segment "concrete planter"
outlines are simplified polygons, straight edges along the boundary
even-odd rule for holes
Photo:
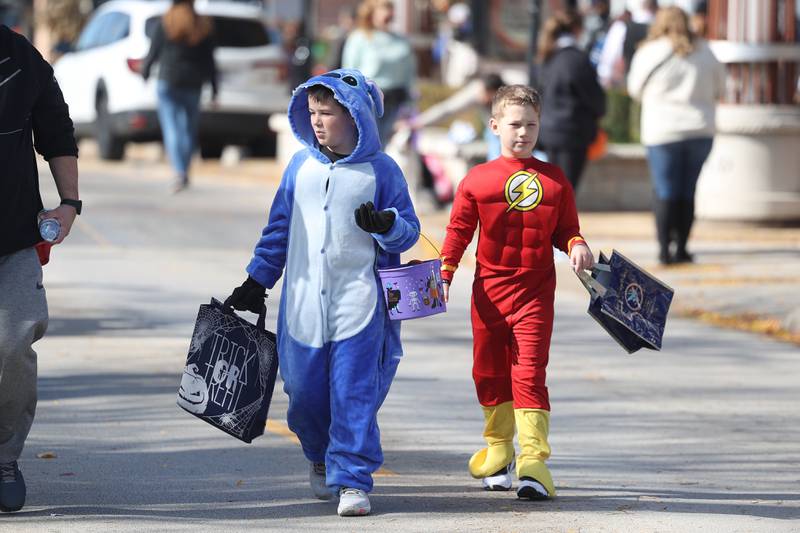
[[[765,105],[721,105],[717,109],[717,132],[712,150],[699,179],[696,197],[696,212],[698,217],[708,219],[765,222],[800,220],[800,108],[795,106]]]
[[[650,211],[652,204],[652,185],[650,180],[645,148],[639,144],[609,144],[606,155],[597,160],[588,162],[579,186],[576,199],[577,206],[580,212],[587,211]]]

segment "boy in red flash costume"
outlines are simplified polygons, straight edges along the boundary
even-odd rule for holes
[[[573,191],[560,168],[538,160],[531,155],[539,133],[540,99],[536,91],[526,86],[516,85],[501,88],[494,98],[490,126],[501,142],[501,157],[473,168],[458,187],[442,252],[442,273],[445,301],[449,296],[449,284],[476,227],[480,225],[471,313],[474,342],[473,376],[479,401],[484,412],[486,446],[470,458],[469,469],[473,477],[482,479],[486,490],[509,490],[512,486],[510,468],[515,459],[513,440],[516,426],[520,448],[516,461],[516,472],[519,480],[518,497],[538,500],[554,497],[555,488],[545,461],[550,455],[548,441],[550,404],[545,380],[554,315],[553,306],[556,280],[552,246],[557,247],[569,254],[572,267],[576,270],[589,269],[594,263],[593,255],[580,233]]]

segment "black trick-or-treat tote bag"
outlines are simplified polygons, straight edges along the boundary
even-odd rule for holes
[[[213,298],[210,304],[200,306],[178,394],[177,404],[186,411],[225,432],[247,443],[263,434],[278,369],[278,358],[275,334],[265,329],[266,306],[261,310],[256,326],[238,316],[230,307]]]
[[[675,291],[615,250],[610,258],[601,253],[597,264],[593,267],[591,276],[582,271],[578,276],[591,296],[588,312],[628,353],[633,353],[643,347],[660,351],[667,317],[674,292]]]

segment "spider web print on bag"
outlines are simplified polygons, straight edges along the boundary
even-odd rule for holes
[[[262,434],[277,372],[277,355],[274,334],[267,331],[251,324],[222,305],[219,301],[213,299],[211,304],[200,306],[178,395],[178,406],[226,432],[246,442]]]
[[[216,425],[223,427],[232,434],[241,438],[246,430],[251,427],[253,419],[261,406],[261,400],[257,400],[246,406],[235,411],[215,416],[207,416],[208,419],[216,421]],[[257,331],[242,327],[242,332],[246,335],[249,341],[255,346],[261,361],[259,365],[259,383],[262,390],[266,389],[270,374],[271,367],[278,358],[267,357],[274,349],[274,344],[270,339],[260,335]],[[225,331],[230,331],[240,326],[234,318],[216,312],[216,316],[221,316],[222,320],[215,326]],[[206,339],[210,335],[204,331]]]
[[[229,432],[240,438],[243,436],[245,431],[251,427],[252,420],[261,406],[262,401],[258,400],[239,410],[215,416],[206,416],[211,421],[215,421],[215,425],[225,428]]]
[[[207,306],[201,306],[198,315],[193,336],[190,343],[189,356],[196,353],[201,349],[203,344],[215,331],[222,330],[230,331],[233,327],[238,327],[238,324],[230,324],[231,320],[225,321],[226,316],[213,307]]]

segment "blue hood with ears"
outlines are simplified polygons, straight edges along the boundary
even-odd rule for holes
[[[343,163],[356,163],[371,159],[381,148],[376,119],[383,115],[382,94],[375,84],[356,69],[338,69],[312,78],[295,89],[289,105],[288,116],[293,133],[301,142],[308,147],[315,158],[325,163],[329,162],[327,157],[321,153],[311,124],[308,106],[307,89],[315,85],[322,85],[332,90],[337,101],[346,108],[354,119],[358,133],[358,141],[353,152],[338,162]]]

